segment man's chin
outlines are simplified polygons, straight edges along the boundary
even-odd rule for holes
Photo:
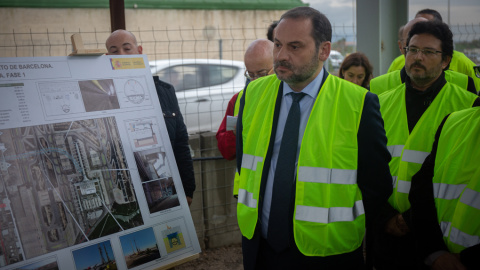
[[[420,69],[411,69],[409,73],[411,74],[407,74],[410,78],[414,78],[423,79],[425,77],[425,73],[424,70]]]
[[[275,71],[275,73],[278,79],[283,81],[288,80],[289,76],[290,77],[287,73],[288,72],[282,71]]]

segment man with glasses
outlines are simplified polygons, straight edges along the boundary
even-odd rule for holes
[[[370,91],[378,95],[379,95],[404,83],[407,75],[405,71],[405,49],[409,31],[416,23],[429,20],[427,18],[417,17],[407,23],[403,28],[402,36],[399,42],[399,48],[402,55],[394,60],[395,68],[390,67],[387,73],[372,79],[370,82]],[[477,90],[474,81],[471,77],[459,72],[451,70],[449,65],[449,69],[445,71],[445,79],[449,82],[453,83],[471,92],[476,94]]]
[[[437,21],[423,21],[414,24],[408,35],[405,50],[405,68],[406,76],[405,83],[379,96],[381,112],[383,117],[388,141],[387,146],[392,156],[390,164],[390,172],[392,176],[393,193],[389,200],[389,206],[382,211],[382,216],[377,222],[374,232],[376,241],[374,249],[374,265],[376,269],[420,269],[427,267],[416,258],[414,239],[412,232],[411,213],[408,198],[412,176],[419,170],[426,156],[430,153],[436,131],[442,120],[448,113],[480,105],[480,100],[476,95],[468,92],[454,84],[446,81],[444,71],[448,68],[453,52],[453,44],[452,33],[445,23]]]
[[[257,39],[252,42],[247,49],[244,56],[244,61],[246,68],[244,75],[248,81],[247,86],[249,82],[273,73],[273,42],[266,39]],[[236,157],[235,129],[231,130],[227,130],[227,120],[229,116],[236,116],[238,115],[240,99],[243,93],[243,89],[242,91],[234,95],[229,102],[228,105],[225,116],[216,134],[218,148],[224,158],[228,160],[234,160]],[[237,196],[238,192],[238,175],[236,172],[235,176],[233,196]]]

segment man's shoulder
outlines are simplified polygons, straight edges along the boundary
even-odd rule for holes
[[[401,71],[402,70],[395,70],[395,71],[378,76],[374,78],[370,81],[370,91],[375,94],[379,95],[385,92],[402,84]]]
[[[393,88],[379,94],[378,97],[380,101],[384,101],[389,99],[394,98],[399,95],[403,95],[404,91],[406,88],[405,84],[401,84],[397,86],[396,86]]]
[[[463,78],[468,79],[469,76],[463,73],[453,70],[449,70],[451,69],[447,70],[444,70],[445,74],[452,74],[450,75],[455,76]]]
[[[394,70],[394,71],[387,73],[384,74],[376,77],[371,80],[371,82],[373,81],[375,82],[380,81],[393,77],[397,76],[400,77],[400,74],[401,70]]]
[[[403,54],[394,59],[391,64],[387,72],[389,73],[394,71],[399,70],[403,67],[405,63],[405,59]]]
[[[278,89],[278,88],[282,82],[283,81],[279,80],[275,74],[274,74],[263,77],[262,77],[250,82],[240,95],[246,94],[247,97],[252,96],[253,91],[257,94],[261,93],[267,89],[271,89],[273,88]]]
[[[173,85],[169,84],[169,83],[162,80],[160,80],[158,76],[153,76],[154,81],[156,89],[158,93],[162,92],[166,92],[169,94],[175,93],[175,91]]]
[[[279,80],[275,73],[270,75],[262,77],[250,82],[249,83],[246,88],[247,89],[258,87],[259,85],[263,85],[267,84],[268,85],[277,83],[278,84],[282,82],[283,81]]]
[[[454,50],[453,53],[453,58],[457,60],[460,60],[471,61],[464,53]]]
[[[475,63],[471,60],[464,54],[463,53],[458,51],[454,51],[451,62],[451,66],[453,63],[453,65],[459,67],[459,69],[462,65],[468,68],[471,67],[475,66]]]
[[[154,82],[155,84],[160,86],[162,87],[169,88],[173,88],[173,85],[167,82],[160,79],[159,76],[153,76]]]
[[[337,86],[338,89],[344,89],[348,88],[349,91],[355,91],[359,93],[366,94],[364,93],[369,91],[363,87],[360,86],[346,80],[330,74],[328,76],[329,82],[333,81]]]
[[[452,92],[454,92],[459,93],[466,96],[467,97],[478,97],[477,95],[472,93],[468,91],[466,91],[466,89],[452,82],[449,82],[447,79],[445,86],[444,84],[443,89],[448,88],[449,90],[447,91]]]

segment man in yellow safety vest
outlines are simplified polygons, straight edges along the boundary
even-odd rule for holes
[[[297,7],[283,14],[275,30],[273,55],[275,74],[255,80],[247,86],[242,97],[237,128],[237,166],[240,176],[238,194],[237,217],[242,236],[243,255],[245,269],[363,269],[364,263],[362,244],[366,229],[380,210],[385,205],[392,189],[388,163],[390,156],[386,147],[386,137],[376,95],[359,86],[329,74],[322,66],[330,54],[332,29],[329,20],[317,10],[307,7]]]

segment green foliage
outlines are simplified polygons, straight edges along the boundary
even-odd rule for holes
[[[480,39],[476,40],[468,41],[464,41],[455,43],[455,50],[460,51],[464,51],[465,49],[469,49],[480,48]]]

